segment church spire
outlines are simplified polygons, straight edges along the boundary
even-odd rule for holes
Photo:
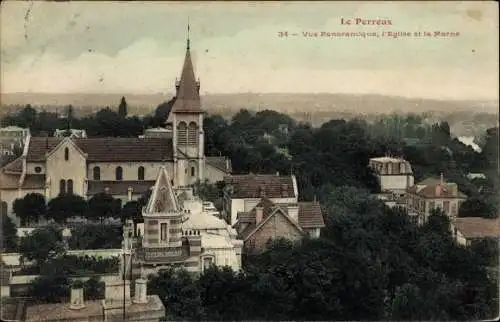
[[[196,81],[190,50],[190,25],[188,21],[187,30],[187,41],[186,52],[180,80],[176,85],[177,90],[176,99],[172,108],[172,112],[177,112],[198,113],[202,112],[199,93],[199,82]]]

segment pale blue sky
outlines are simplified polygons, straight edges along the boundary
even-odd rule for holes
[[[318,92],[369,93],[415,97],[450,99],[498,99],[498,6],[493,2],[451,2],[435,3],[381,2],[263,3],[256,2],[208,3],[143,2],[139,3],[107,2],[28,2],[8,1],[1,4],[1,48],[2,92],[124,92],[129,93],[172,92],[175,78],[179,76],[185,49],[186,23],[190,16],[192,48],[197,76],[201,78],[202,92],[220,93],[229,92]],[[376,32],[391,31],[409,32],[438,31],[461,32],[459,37],[433,38],[351,38],[303,37],[301,32],[331,32],[354,31]],[[341,26],[341,17],[391,20],[392,26]],[[285,39],[277,37],[280,31],[299,34]]]

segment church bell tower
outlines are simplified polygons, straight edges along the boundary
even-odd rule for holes
[[[200,91],[200,82],[196,80],[190,52],[190,39],[189,35],[190,27],[188,22],[187,33],[187,41],[186,52],[183,66],[180,81],[176,81],[176,98],[169,117],[173,128],[173,141],[175,176],[174,180],[176,185],[184,186],[192,184],[198,180],[203,181],[204,175],[204,145],[203,118],[204,112],[201,108]]]

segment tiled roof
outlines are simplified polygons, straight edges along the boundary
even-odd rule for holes
[[[172,148],[172,139],[166,138],[75,138],[73,140],[80,149],[87,154],[87,161],[94,162],[114,162],[127,161],[131,162],[148,161],[167,161],[172,160],[173,155]],[[56,147],[64,138],[52,138],[32,137],[28,149],[27,160],[32,162],[45,160],[45,155]]]
[[[22,171],[23,164],[22,157],[19,157],[3,167],[4,170],[8,172],[21,173]]]
[[[300,202],[297,204],[275,204],[266,198],[263,198],[257,205],[256,207],[261,206],[263,207],[263,216],[262,220],[264,220],[273,213],[276,208],[280,208],[283,212],[288,215],[288,206],[299,206],[298,223],[301,229],[314,228],[322,228],[325,226],[320,204],[316,202]],[[240,232],[240,236],[245,239],[254,231],[257,226],[255,220],[256,211],[254,207],[250,212],[238,212],[238,221],[240,224],[245,223],[249,224],[244,230]]]
[[[270,198],[292,198],[297,197],[295,193],[293,176],[262,175],[250,174],[248,175],[233,175],[224,178],[225,184],[233,186],[233,191],[231,197],[236,199],[265,197]]]
[[[26,155],[26,160],[31,162],[38,161],[45,161],[45,154],[53,150],[64,138],[44,137],[31,137],[30,139],[27,156]]]
[[[433,178],[429,178],[425,180],[416,184],[407,190],[409,193],[418,195],[424,198],[467,198],[467,196],[458,190],[457,184],[453,183],[441,183],[440,179]],[[436,192],[439,191],[439,193]]]
[[[303,228],[323,228],[325,225],[321,208],[320,204],[316,202],[299,202],[299,225]]]
[[[198,84],[195,78],[194,70],[191,58],[189,46],[186,51],[185,59],[177,92],[175,101],[172,108],[172,112],[180,112],[197,113],[202,111],[201,106],[200,97],[198,89]]]
[[[500,218],[493,219],[489,219],[476,217],[464,217],[460,218],[456,218],[453,224],[456,229],[466,238],[473,238],[496,237],[500,237]]]
[[[87,161],[93,162],[128,161],[132,162],[137,161],[167,161],[172,160],[173,155],[172,144],[172,139],[164,138],[88,138],[86,139],[75,139],[77,146],[88,154]]]
[[[99,181],[93,180],[88,182],[88,188],[87,195],[93,195],[104,192],[105,188],[109,188],[109,194],[114,195],[128,195],[128,189],[130,186],[133,190],[132,194],[143,194],[152,187],[155,183],[155,181]]]
[[[225,158],[227,157],[221,156],[207,156],[206,158],[206,162],[212,166],[222,171],[231,173],[231,166],[230,161]],[[228,165],[226,161],[229,161],[229,169],[227,168],[227,164]]]

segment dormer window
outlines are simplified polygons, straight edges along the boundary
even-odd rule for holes
[[[69,159],[69,148],[66,147],[64,151],[64,155],[65,161],[68,161]]]

